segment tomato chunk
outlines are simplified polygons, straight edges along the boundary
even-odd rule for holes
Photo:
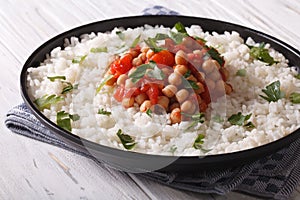
[[[146,92],[146,93],[148,96],[150,100],[152,105],[157,104],[158,100],[159,92],[160,94],[159,88],[157,84],[151,84],[149,89]]]
[[[156,62],[158,64],[159,64],[172,67],[175,63],[174,56],[172,53],[167,50],[163,50],[161,51],[156,53],[148,60]]]
[[[119,59],[113,62],[110,66],[110,70],[114,75],[117,71],[118,73],[119,74],[124,74],[128,72],[132,67],[132,59],[133,59],[132,55],[128,53],[129,54],[126,54]]]

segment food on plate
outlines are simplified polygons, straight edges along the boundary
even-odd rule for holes
[[[244,150],[262,145],[274,141],[287,135],[299,128],[300,122],[299,112],[300,106],[300,81],[296,68],[288,66],[288,61],[281,53],[276,51],[265,42],[256,43],[252,38],[241,38],[237,32],[212,33],[204,32],[198,24],[186,27],[178,21],[173,28],[159,26],[152,27],[148,25],[131,29],[116,28],[108,33],[92,33],[83,35],[79,38],[73,37],[65,40],[65,48],[58,47],[52,50],[45,60],[39,66],[28,69],[28,91],[33,102],[44,115],[60,127],[81,137],[100,144],[125,150],[151,154],[168,155],[183,155],[187,156],[220,154]]]

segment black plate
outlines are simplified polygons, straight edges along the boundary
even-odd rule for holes
[[[27,69],[30,67],[37,67],[45,59],[45,55],[54,48],[59,46],[63,47],[64,39],[74,36],[78,37],[83,34],[93,32],[103,32],[110,31],[115,27],[134,28],[145,24],[154,25],[162,25],[172,27],[176,22],[181,21],[186,27],[195,24],[200,25],[204,31],[215,31],[221,33],[225,31],[238,31],[242,38],[252,37],[257,42],[265,42],[270,44],[276,50],[282,52],[289,61],[291,66],[295,66],[300,63],[300,52],[289,45],[271,36],[239,25],[210,19],[182,16],[138,16],[134,17],[130,17],[107,20],[84,25],[61,34],[53,38],[42,45],[30,56],[24,65],[21,74],[21,90],[23,99],[36,117],[57,136],[63,141],[73,146],[77,149],[88,153],[100,160],[118,169],[134,172],[153,171],[181,171],[205,169],[210,169],[222,167],[229,167],[246,163],[267,155],[280,149],[289,144],[300,136],[300,128],[287,136],[276,141],[262,146],[239,152],[201,157],[194,156],[190,157],[184,156],[184,157],[149,155],[138,153],[125,151],[104,146],[91,142],[70,133],[62,129],[46,118],[34,105],[28,96],[27,81]]]

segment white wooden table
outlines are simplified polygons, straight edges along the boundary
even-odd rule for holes
[[[52,37],[74,27],[84,24],[105,19],[140,14],[143,9],[152,5],[161,5],[177,11],[184,15],[188,15],[218,19],[235,23],[250,27],[272,35],[300,49],[300,0],[294,0],[187,0],[168,1],[150,0],[141,1],[95,0],[0,0],[0,41],[1,83],[0,87],[1,97],[0,169],[0,199],[247,199],[256,199],[249,196],[232,192],[226,196],[206,195],[176,190],[142,178],[137,177],[134,175],[100,167],[90,160],[86,158],[50,145],[39,142],[20,136],[11,133],[3,124],[5,115],[10,108],[22,102],[19,90],[19,75],[23,64],[31,53],[41,44]],[[300,186],[292,194],[291,199],[300,199]]]

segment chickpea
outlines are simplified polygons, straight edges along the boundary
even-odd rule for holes
[[[115,77],[110,78],[108,81],[107,80],[105,84],[109,86],[113,86],[117,80]]]
[[[170,98],[174,96],[177,91],[177,90],[176,86],[172,85],[167,85],[166,87],[162,89],[162,93],[166,96]]]
[[[204,86],[201,82],[197,82],[196,84],[198,87],[199,88],[195,90],[195,93],[199,94],[204,92],[205,90]]]
[[[178,73],[179,74],[184,75],[188,70],[187,66],[185,65],[181,65],[177,64],[174,68],[174,72]]]
[[[135,97],[135,102],[139,104],[140,105],[145,101],[149,98],[148,97],[145,93],[142,93],[138,95]]]
[[[127,78],[128,80],[128,76],[126,74],[122,74],[118,77],[117,81],[117,85],[125,85],[125,82]]]
[[[208,75],[209,78],[214,81],[217,81],[221,79],[221,75],[219,71],[217,70],[215,71],[214,71]]]
[[[142,64],[142,62],[141,58],[137,57],[133,59],[132,62],[133,67],[134,66],[138,66]]]
[[[158,98],[158,102],[157,103],[162,106],[166,111],[168,107],[170,101],[168,97],[164,96],[159,96]]]
[[[182,40],[182,44],[185,46],[189,47],[196,43],[191,37],[184,37]]]
[[[225,84],[225,90],[226,94],[230,94],[233,90],[232,86],[230,84],[226,83]]]
[[[150,110],[151,105],[151,101],[149,100],[144,101],[141,105],[140,108],[141,113],[142,112],[146,112],[149,108]]]
[[[223,80],[218,80],[215,84],[215,90],[219,93],[223,94],[224,96],[225,92],[225,84]]]
[[[146,56],[149,60],[154,54],[154,51],[150,49],[149,49],[146,54]]]
[[[147,47],[142,47],[141,50],[142,53],[147,53],[147,51],[151,48]]]
[[[197,49],[198,50],[194,50],[193,53],[195,54],[202,55],[203,54],[201,50]]]
[[[229,72],[226,68],[222,67],[220,70],[220,71],[223,75],[225,79],[224,81],[228,80],[229,76]]]
[[[168,82],[173,85],[180,85],[182,82],[181,76],[180,75],[176,73],[172,73],[168,78]]]
[[[174,110],[176,108],[180,108],[180,104],[176,102],[174,103],[173,103],[169,106],[169,110]]]
[[[138,50],[130,49],[129,52],[129,54],[131,54],[133,58],[137,57],[139,55],[139,51]]]
[[[130,77],[129,79],[126,79],[125,84],[125,88],[127,89],[131,88],[135,85],[132,81]]]
[[[207,74],[211,73],[216,69],[216,65],[214,61],[216,60],[209,59],[205,61],[204,61],[202,65],[202,67],[203,71]]]
[[[193,103],[192,101],[188,100],[187,100],[183,102],[180,107],[182,112],[190,114],[194,113],[196,107]]]
[[[133,106],[134,102],[134,98],[132,97],[128,98],[124,98],[122,99],[122,103],[123,107],[128,108]]]
[[[186,53],[184,51],[180,50],[175,54],[175,63],[178,65],[186,65],[188,63],[186,59],[187,57]]]
[[[179,90],[176,94],[176,97],[178,102],[181,103],[188,98],[189,94],[188,90],[184,89]]]
[[[192,75],[189,76],[185,79],[192,81],[197,82],[197,79]]]
[[[209,90],[212,91],[215,87],[215,82],[212,80],[207,78],[205,81],[206,84]]]
[[[143,53],[139,54],[138,58],[139,58],[144,62],[147,58],[146,57],[146,53],[142,52]]]
[[[130,76],[136,69],[136,67],[132,67],[128,72],[128,76]]]
[[[180,108],[176,108],[172,110],[170,115],[170,119],[172,124],[179,123],[181,122],[181,112]]]
[[[170,77],[168,76],[173,73],[173,69],[169,67],[165,67],[161,69],[162,71],[166,76],[166,77]]]
[[[202,78],[202,80],[205,80],[206,76],[205,73],[201,72],[199,72]]]

